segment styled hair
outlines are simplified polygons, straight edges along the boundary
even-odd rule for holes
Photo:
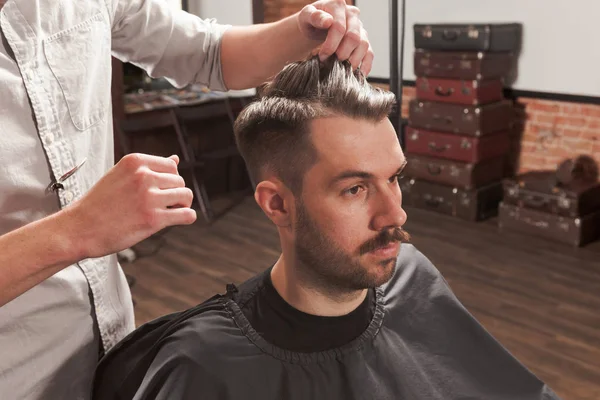
[[[378,122],[389,116],[395,104],[395,96],[390,92],[371,86],[359,70],[353,71],[350,63],[346,61],[342,62],[333,57],[322,64],[317,56],[307,60],[289,64],[270,81],[260,89],[258,99],[246,107],[238,117],[234,129],[237,146],[245,162],[252,181],[257,183],[264,178],[265,174],[274,174],[295,194],[301,193],[304,174],[317,161],[318,156],[310,138],[309,128],[311,120],[336,115]]]

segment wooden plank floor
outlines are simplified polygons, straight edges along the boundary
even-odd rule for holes
[[[432,261],[447,279],[457,296],[484,326],[522,362],[557,392],[564,400],[600,400],[600,241],[579,249],[514,233],[498,232],[495,219],[475,224],[415,209],[407,209],[409,220],[406,227],[413,237],[412,243]],[[218,292],[222,293],[227,283],[240,283],[271,265],[279,255],[279,241],[274,227],[249,195],[210,227],[201,221],[193,225],[173,228],[136,246],[140,254],[151,251],[159,244],[163,244],[159,251],[124,266],[125,271],[137,280],[132,290],[136,304],[136,321],[138,325],[165,314],[191,307]],[[228,206],[228,198],[215,203],[216,209]]]

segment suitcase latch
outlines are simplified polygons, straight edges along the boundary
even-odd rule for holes
[[[473,39],[477,39],[479,36],[479,30],[474,27],[469,27],[468,32],[468,37]]]

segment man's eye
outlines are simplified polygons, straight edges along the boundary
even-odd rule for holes
[[[354,195],[358,194],[362,188],[361,186],[354,186],[344,191],[345,194]]]
[[[402,176],[402,174],[398,174],[394,176],[390,179],[391,184],[392,183],[397,182],[399,182],[399,181]]]

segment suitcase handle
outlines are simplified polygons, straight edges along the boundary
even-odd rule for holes
[[[536,221],[528,217],[524,217],[523,220],[526,223],[530,225],[534,226],[538,228],[548,228],[549,226],[548,222],[542,221]]]
[[[535,207],[541,207],[547,204],[548,202],[546,199],[538,197],[533,196],[529,196],[525,197],[524,202],[529,205]]]
[[[445,29],[442,36],[444,40],[451,41],[455,41],[458,37],[460,33],[460,31],[458,30],[453,30]]]
[[[427,206],[433,207],[437,207],[442,203],[442,199],[438,198],[436,198],[426,197],[424,201]]]
[[[447,123],[452,125],[453,119],[451,116],[447,116],[445,117],[435,114],[432,117],[432,119],[437,120],[435,121],[443,120]]]
[[[433,151],[438,152],[442,152],[448,150],[451,146],[447,144],[446,144],[442,146],[437,146],[435,142],[429,142],[429,148]]]
[[[435,90],[435,94],[439,96],[446,97],[451,96],[454,91],[454,89],[452,88],[448,88],[445,92],[441,86],[437,86]]]
[[[432,175],[437,175],[441,174],[442,167],[434,165],[429,163],[427,167],[429,172]]]

